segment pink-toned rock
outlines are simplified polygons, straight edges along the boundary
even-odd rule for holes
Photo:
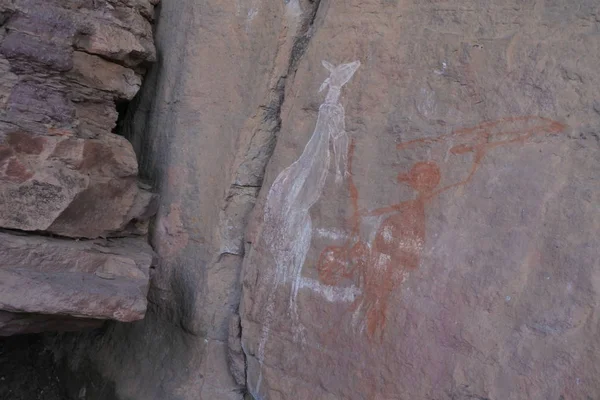
[[[45,231],[64,236],[92,238],[114,234],[125,229],[130,222],[147,220],[152,214],[154,196],[137,182],[137,160],[130,143],[121,136],[107,134],[97,139],[86,139],[56,136],[40,137],[21,131],[7,133],[1,144],[3,154],[0,161],[0,227],[31,231]]]
[[[146,299],[149,283],[149,269],[153,261],[153,252],[143,239],[121,239],[113,241],[77,241],[0,233],[0,311],[0,331],[0,335],[50,330],[72,330],[79,327],[90,327],[98,324],[88,319],[131,321],[143,318],[147,304]]]
[[[141,84],[141,76],[135,73],[133,70],[111,62],[97,56],[85,53],[80,51],[73,52],[73,68],[69,71],[68,76],[88,87],[115,94],[119,99],[131,100],[140,88]]]
[[[152,3],[147,1],[118,2],[118,8],[106,1],[94,2],[17,0],[0,4],[4,32],[0,38],[0,228],[49,232],[63,236],[88,238],[146,233],[148,218],[152,215],[154,196],[138,180],[137,159],[130,142],[113,132],[118,116],[116,105],[122,107],[135,96],[141,85],[141,75],[147,65],[156,59],[152,38]],[[128,27],[135,20],[135,27]]]
[[[154,52],[154,47],[151,42],[145,42],[151,44],[148,47],[144,46],[136,35],[125,28],[110,25],[103,21],[93,21],[90,29],[92,34],[86,35],[81,35],[77,40],[76,47],[88,53],[108,58],[109,59],[121,61],[130,66],[134,66],[143,61],[155,61],[156,56]]]
[[[137,158],[122,129],[129,103],[140,89],[142,77],[157,57],[153,42],[154,0],[0,0],[0,336],[51,331],[67,331],[98,327],[106,320],[129,322],[141,320],[146,314],[150,266],[154,257],[146,236],[150,219],[156,213],[156,198],[150,185],[139,180]],[[11,391],[20,384],[16,381],[0,392],[0,397],[20,398],[20,394]],[[79,240],[79,238],[120,237],[113,240]],[[16,359],[14,365],[18,365],[18,350],[6,346]],[[50,398],[53,394],[41,391],[40,396]],[[135,240],[128,236],[143,236]]]
[[[589,36],[590,26],[575,21],[597,21],[598,4],[575,10],[567,0],[534,6],[508,1],[495,2],[491,8],[472,8],[469,1],[447,2],[357,1],[321,2],[316,30],[285,92],[281,129],[246,238],[241,314],[242,346],[247,357],[247,387],[255,399],[589,399],[600,396],[600,263],[600,179],[600,113],[591,106],[600,94],[599,41]],[[358,60],[362,64],[341,91],[340,104],[332,104],[338,93],[327,92],[342,75],[332,76],[332,67]],[[345,174],[336,175],[337,156],[349,155]],[[333,153],[346,133],[349,139],[344,153]]]

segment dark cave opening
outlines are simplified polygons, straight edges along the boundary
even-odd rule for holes
[[[118,114],[117,120],[112,130],[112,133],[122,136],[125,136],[124,131],[125,126],[126,122],[128,109],[131,102],[127,100],[117,99],[119,100],[115,100],[115,104],[116,110]]]
[[[102,346],[102,336],[109,325],[105,324],[97,329],[88,328],[75,331],[47,332],[0,337],[0,400],[109,400],[117,398],[114,383],[106,380],[97,370],[87,357],[91,353]],[[73,365],[77,365],[77,371],[73,370]]]
[[[46,346],[43,334],[29,334],[4,337],[0,337],[0,400],[68,400],[65,387],[59,376],[59,369],[54,361],[52,351]]]

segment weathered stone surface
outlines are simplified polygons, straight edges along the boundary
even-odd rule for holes
[[[598,330],[599,277],[599,145],[598,4],[591,2],[499,0],[494,2],[456,1],[187,1],[163,0],[157,28],[158,65],[152,69],[128,123],[128,136],[141,155],[141,169],[161,190],[161,199],[151,238],[161,259],[149,296],[150,306],[145,320],[128,325],[113,324],[101,335],[80,336],[65,358],[88,361],[123,399],[241,399],[245,387],[257,399],[574,399],[599,397],[600,336]],[[85,380],[84,367],[71,365],[74,391],[102,398]],[[360,60],[361,65],[345,83],[322,66],[325,59],[331,71],[341,64]],[[314,133],[331,135],[317,146],[322,156],[300,158]],[[60,53],[46,62],[58,70],[66,65]],[[234,312],[243,287],[240,322]],[[70,112],[67,106],[56,107],[57,118]],[[317,92],[326,78],[326,93]],[[238,275],[244,257],[243,277]]]
[[[314,3],[304,0],[301,6],[276,0],[263,2],[213,1],[162,1],[156,31],[156,44],[160,56],[157,65],[149,70],[144,86],[132,105],[137,111],[125,123],[127,134],[140,158],[140,170],[160,191],[158,214],[152,225],[151,240],[160,258],[149,294],[149,307],[145,320],[109,329],[101,339],[91,334],[87,342],[78,334],[76,351],[66,351],[65,359],[87,359],[103,378],[114,385],[118,399],[242,399],[244,395],[245,367],[239,329],[234,331],[240,292],[239,272],[244,251],[243,234],[245,224],[260,187],[265,166],[270,156],[279,127],[279,111],[286,82],[294,73],[294,60],[300,57],[311,27]],[[76,365],[70,373],[74,383],[74,396],[84,386],[92,399],[96,390],[86,382],[87,371]],[[229,371],[236,368],[235,376]]]
[[[73,65],[68,75],[79,83],[92,88],[115,94],[120,99],[131,100],[141,86],[141,77],[132,70],[114,63],[106,61],[100,57],[77,51],[73,53]]]
[[[475,1],[354,1],[322,2],[315,23],[315,32],[292,80],[286,86],[281,131],[246,238],[251,244],[243,269],[242,342],[247,358],[247,387],[256,399],[584,399],[600,397],[600,235],[600,140],[600,113],[593,107],[600,93],[599,3],[498,1],[483,7]],[[336,159],[323,163],[323,156],[342,134],[343,126],[331,105],[316,109],[327,97],[317,89],[330,73],[320,64],[323,59],[336,65],[358,60],[362,65],[340,92],[349,142],[347,174],[336,183]],[[332,135],[319,154],[309,144],[321,131]]]
[[[0,335],[48,330],[71,330],[75,327],[86,327],[95,325],[90,319],[111,319],[121,321],[133,321],[143,318],[147,306],[146,296],[149,284],[149,270],[153,260],[153,252],[143,239],[121,239],[114,241],[77,241],[0,233],[0,310],[4,310],[0,315]]]
[[[150,217],[146,212],[152,205],[153,195],[141,187],[137,181],[137,161],[131,145],[125,138],[112,134],[106,134],[97,139],[85,139],[66,136],[37,136],[21,131],[14,131],[0,137],[0,227],[33,231],[46,231],[65,236],[93,238],[108,235],[124,229],[133,218],[143,220]]]
[[[99,241],[80,241],[52,238],[56,235],[74,238],[88,238],[145,235],[158,204],[150,186],[138,180],[138,164],[131,143],[119,134],[127,107],[138,91],[146,68],[157,59],[152,37],[155,0],[0,0],[0,336],[51,331],[72,331],[140,320],[145,314],[153,253],[144,236],[138,240],[128,238]],[[25,338],[25,353],[32,358],[22,359],[23,352],[5,342],[2,350],[6,368],[0,375],[12,382],[0,394],[15,398],[54,398],[46,379],[34,379],[33,371],[47,367],[32,361],[35,351],[28,348]],[[97,398],[113,398],[104,383]],[[23,391],[18,387],[24,382],[32,386]],[[57,344],[54,349],[58,355],[61,347]]]
[[[45,231],[65,236],[93,238],[118,234],[144,233],[153,197],[137,183],[137,160],[130,143],[112,133],[118,117],[116,103],[121,105],[133,98],[141,86],[141,74],[146,66],[156,58],[152,38],[152,9],[155,2],[61,1],[17,0],[0,4],[3,28],[0,38],[0,227],[33,231]]]
[[[104,21],[93,21],[90,27],[91,34],[79,36],[75,46],[89,53],[97,55],[110,59],[120,61],[130,66],[134,66],[143,61],[155,61],[156,59],[152,42],[147,41],[148,47],[144,46],[135,34],[124,28],[109,25]]]

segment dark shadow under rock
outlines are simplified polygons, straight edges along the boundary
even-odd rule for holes
[[[67,400],[61,380],[58,375],[58,369],[53,360],[52,352],[46,348],[41,335],[22,335],[0,339],[0,399],[5,400]]]

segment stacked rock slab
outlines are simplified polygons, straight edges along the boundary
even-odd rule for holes
[[[149,280],[149,268],[152,263],[153,254],[148,245],[136,238],[126,238],[115,240],[91,240],[74,242],[70,240],[42,237],[22,236],[0,233],[0,256],[2,260],[0,267],[0,311],[0,329],[0,336],[21,333],[48,330],[70,330],[82,327],[97,326],[104,318],[128,322],[144,318]],[[79,317],[69,319],[63,316]]]
[[[0,228],[12,231],[51,234],[67,238],[88,239],[145,234],[155,196],[139,180],[136,156],[130,142],[115,133],[119,107],[125,106],[138,92],[145,69],[157,58],[152,38],[153,1],[65,1],[3,0],[0,4],[0,220]],[[129,243],[113,242],[129,261],[115,264],[112,256],[102,256],[102,251],[90,265],[79,261],[82,243],[29,236],[11,237],[10,233],[4,233],[0,250],[2,298],[0,308],[8,311],[123,320],[143,318],[151,256],[136,261],[133,251],[148,255],[152,252],[142,239],[135,249]],[[42,280],[50,286],[34,303],[18,302],[21,289],[31,294],[40,293]],[[95,275],[104,264],[115,266],[114,276],[108,280]],[[19,252],[32,252],[29,257],[14,257],[17,247]],[[136,270],[132,283],[120,279]],[[80,277],[85,283],[68,290]],[[97,290],[99,298],[85,299]],[[87,309],[86,301],[99,309]],[[10,320],[5,314],[0,320]]]

